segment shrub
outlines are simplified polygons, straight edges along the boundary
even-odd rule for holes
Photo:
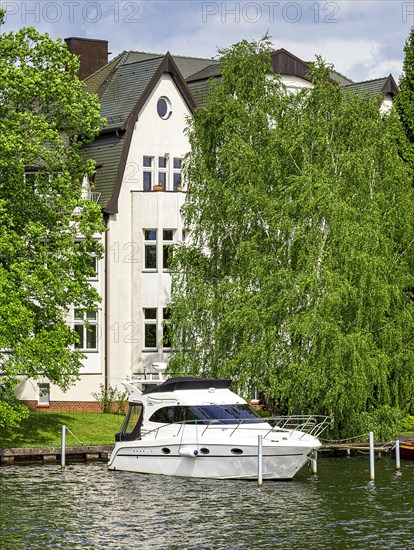
[[[407,414],[403,419],[401,425],[402,429],[403,430],[401,431],[414,433],[414,416]]]
[[[111,386],[105,388],[104,384],[100,384],[100,392],[93,392],[92,395],[97,402],[102,404],[104,413],[112,412],[116,414],[123,414],[125,411],[125,404],[128,395],[126,391],[119,391],[115,385],[115,389]]]

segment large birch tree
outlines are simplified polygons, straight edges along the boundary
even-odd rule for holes
[[[86,174],[90,174],[94,167],[80,158],[79,149],[84,142],[92,139],[100,129],[101,122],[98,99],[84,91],[84,85],[77,79],[78,61],[69,53],[63,41],[55,41],[30,28],[0,35],[0,342],[0,428],[17,422],[26,413],[14,397],[13,389],[23,378],[44,379],[66,388],[75,380],[82,362],[82,355],[77,348],[78,336],[67,323],[71,307],[94,309],[98,308],[99,296],[87,281],[93,274],[91,255],[101,256],[101,248],[95,237],[103,228],[100,207],[82,196],[82,182]]]
[[[311,72],[314,87],[289,95],[276,75],[270,79],[269,44],[266,40],[250,43],[244,41],[222,52],[222,84],[213,88],[206,108],[197,110],[187,129],[192,150],[186,160],[185,178],[190,189],[183,212],[185,225],[191,229],[191,242],[177,248],[173,257],[172,324],[174,354],[169,365],[172,372],[231,378],[243,391],[255,386],[279,413],[324,413],[333,416],[337,432],[349,436],[374,428],[378,437],[386,437],[397,428],[400,412],[412,404],[414,385],[414,308],[410,290],[414,282],[414,200],[409,164],[402,160],[400,153],[408,144],[396,113],[380,114],[381,99],[346,93],[329,79],[329,68],[318,59]]]

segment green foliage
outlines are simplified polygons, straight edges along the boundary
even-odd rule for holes
[[[124,414],[125,404],[128,395],[126,391],[119,391],[115,385],[115,389],[111,386],[105,388],[104,384],[100,384],[100,392],[95,392],[91,394],[97,402],[102,404],[103,412],[106,413],[113,412],[117,414]]]
[[[344,422],[341,432],[342,437],[354,437],[358,435],[367,435],[371,430],[374,434],[375,441],[379,441],[383,442],[395,440],[401,432],[403,424],[403,414],[399,409],[384,405],[372,411],[362,411],[348,417]]]
[[[207,108],[197,111],[187,130],[192,150],[185,162],[185,178],[193,192],[188,194],[183,213],[185,226],[192,229],[191,244],[175,248],[172,263],[172,307],[171,322],[174,354],[170,362],[170,372],[232,378],[242,392],[255,385],[279,413],[323,413],[334,417],[337,432],[351,434],[372,422],[383,425],[383,416],[396,426],[396,412],[406,406],[414,392],[413,302],[407,290],[414,287],[414,197],[409,166],[399,155],[407,140],[396,113],[380,114],[380,99],[346,93],[328,79],[329,69],[318,58],[311,71],[314,88],[288,94],[278,78],[269,79],[269,45],[266,40],[256,43],[241,42],[223,53],[223,83],[213,88]]]
[[[401,425],[402,431],[406,432],[407,433],[414,433],[414,416],[407,414],[403,419]]]
[[[85,174],[91,173],[92,166],[80,157],[79,148],[99,132],[101,121],[97,97],[87,94],[77,77],[78,61],[70,54],[62,41],[53,41],[46,35],[41,35],[33,28],[0,35],[0,316],[3,384],[9,393],[22,377],[29,378],[45,377],[65,390],[77,377],[83,355],[75,347],[78,337],[67,324],[67,316],[72,304],[80,308],[97,309],[99,295],[86,280],[93,274],[90,259],[92,253],[99,257],[103,253],[95,236],[103,230],[100,208],[90,201],[82,198],[82,182]],[[15,404],[3,402],[1,417],[4,424]]]
[[[405,55],[403,65],[403,71],[399,82],[400,92],[396,98],[396,106],[400,117],[409,140],[414,145],[414,27],[412,27],[406,41],[404,49]]]
[[[10,427],[11,428],[19,425],[21,421],[27,417],[29,413],[28,408],[19,403],[10,387],[0,383],[0,430]]]

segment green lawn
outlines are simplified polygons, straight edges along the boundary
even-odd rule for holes
[[[28,418],[22,422],[19,427],[8,430],[2,430],[0,434],[0,448],[61,446],[61,439],[62,425],[66,425],[77,438],[67,431],[67,446],[80,445],[76,438],[86,445],[110,444],[114,443],[114,436],[121,426],[124,416],[110,413],[73,413],[69,412],[57,413],[42,412],[42,413],[31,412]]]

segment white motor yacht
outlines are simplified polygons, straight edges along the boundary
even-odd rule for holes
[[[109,469],[145,473],[204,478],[231,479],[256,479],[258,474],[258,462],[259,434],[261,439],[263,479],[291,479],[307,462],[309,454],[321,446],[318,436],[329,424],[328,417],[309,417],[299,416],[279,417],[276,425],[272,425],[257,414],[245,400],[229,389],[230,381],[186,377],[168,379],[157,385],[141,391],[135,385],[140,382],[123,382],[129,393],[129,409],[120,431],[116,436],[116,444],[108,463]]]

